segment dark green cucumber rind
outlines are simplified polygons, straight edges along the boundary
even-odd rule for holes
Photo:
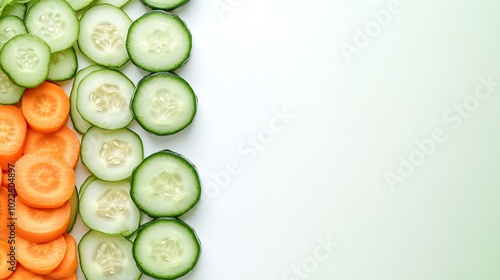
[[[192,36],[191,32],[184,21],[177,15],[173,13],[161,10],[153,10],[145,13],[139,18],[132,22],[129,28],[127,37],[126,42],[126,46],[129,57],[131,62],[138,67],[146,71],[153,72],[161,72],[172,71],[176,70],[180,68],[188,62],[190,58],[192,46]],[[136,25],[140,23],[143,17],[154,13],[162,13],[168,15],[178,21],[183,25],[183,29],[186,34],[188,34],[189,42],[189,49],[181,61],[175,64],[168,68],[162,68],[150,67],[141,63],[137,61],[139,59],[132,53],[134,52],[129,51],[129,46],[133,43],[133,39],[131,35]]]
[[[79,197],[78,190],[75,185],[74,191],[72,195],[69,200],[70,205],[71,209],[70,214],[70,218],[66,231],[66,233],[70,233],[72,230],[76,221],[79,211]]]
[[[25,15],[27,11],[27,4],[25,3],[14,3],[16,4],[7,5],[3,10],[1,14],[1,18],[2,17],[9,15],[11,15],[21,18],[19,19],[24,19]]]
[[[157,73],[152,73],[144,77],[138,82],[133,98],[131,102],[131,108],[134,118],[141,127],[145,130],[156,135],[162,136],[175,134],[183,130],[189,126],[193,122],[197,112],[198,102],[197,96],[192,88],[188,82],[176,74],[169,72],[155,72]],[[149,94],[149,92],[144,93],[140,92],[144,84],[150,79],[160,75],[164,75],[174,79],[186,85],[186,86],[192,94],[193,99],[194,109],[192,113],[191,118],[181,126],[179,126],[175,129],[163,130],[157,130],[151,127],[146,121],[141,118],[137,112],[140,111],[141,104],[138,104],[136,97],[142,94]]]
[[[97,5],[106,3],[109,4],[113,5],[119,8],[123,8],[124,6],[130,2],[130,0],[123,0],[119,1],[117,0],[113,1],[107,0],[109,1],[103,0],[96,0],[92,2],[92,5]],[[115,4],[118,3],[120,4]]]
[[[149,1],[147,0],[140,0],[140,2],[144,5],[149,7],[153,9],[159,9],[169,11],[171,11],[182,6],[186,5],[190,0],[180,0],[177,4],[169,6],[165,6],[155,5]]]
[[[153,220],[142,225],[137,232],[136,238],[133,243],[133,248],[132,250],[134,258],[138,267],[145,275],[159,279],[168,280],[173,280],[183,276],[192,271],[196,265],[201,254],[201,242],[195,230],[189,225],[181,220],[177,218],[158,218]],[[181,273],[177,275],[156,275],[153,273],[144,269],[141,260],[137,260],[136,252],[141,246],[141,235],[149,229],[147,228],[154,226],[158,223],[175,223],[182,227],[186,228],[193,240],[197,245],[197,255],[193,261],[191,266]]]
[[[60,61],[59,63],[66,63],[63,65],[68,67],[62,71],[58,68],[57,71],[54,71],[54,66],[53,65],[55,57],[53,56],[57,56],[58,52],[52,54],[52,58],[51,63],[49,66],[49,72],[47,80],[54,82],[67,81],[74,77],[77,71],[78,67],[78,59],[74,48],[72,47],[68,49],[60,52],[65,52],[67,56],[65,56],[64,61]]]
[[[76,108],[77,90],[79,84],[84,77],[94,71],[104,69],[104,67],[97,65],[91,65],[78,71],[74,76],[72,88],[70,94],[70,118],[75,129],[75,130],[81,134],[84,134],[92,125],[86,121],[81,117]]]
[[[178,217],[186,213],[193,208],[199,202],[201,195],[201,183],[198,171],[195,165],[188,159],[182,155],[171,150],[165,149],[150,155],[141,162],[134,170],[131,177],[131,197],[134,202],[139,209],[149,216],[154,218],[167,217]],[[197,197],[195,198],[189,206],[176,212],[172,212],[168,213],[160,212],[155,211],[149,207],[151,205],[146,205],[137,199],[135,195],[138,192],[142,191],[140,186],[135,179],[135,177],[143,168],[147,168],[147,163],[154,158],[161,156],[174,156],[185,164],[185,166],[191,169],[195,176],[196,182]]]

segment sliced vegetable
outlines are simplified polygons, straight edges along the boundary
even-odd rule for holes
[[[116,130],[105,130],[95,127],[91,127],[83,137],[81,143],[81,161],[93,175],[102,180],[107,181],[121,181],[130,177],[134,168],[143,160],[143,146],[141,138],[134,132],[127,128]]]
[[[94,5],[103,4],[110,4],[119,8],[121,8],[126,5],[126,4],[130,2],[130,0],[97,0],[93,2]]]
[[[14,164],[21,156],[23,152],[27,130],[27,126],[21,110],[14,106],[8,106],[0,105],[0,165],[1,169],[7,171],[9,168],[9,164]]]
[[[59,86],[49,82],[43,82],[42,84],[34,88],[28,88],[23,95],[22,100],[22,112],[29,126],[34,130],[43,133],[52,133],[61,129],[65,124],[69,116],[69,112],[70,106],[68,97],[63,89]]]
[[[72,230],[76,221],[79,211],[79,201],[78,190],[75,185],[74,191],[72,195],[69,200],[70,208],[71,208],[69,222],[66,229],[66,233],[70,233]]]
[[[0,279],[7,279],[13,272],[11,267],[15,267],[16,262],[15,257],[15,252],[11,252],[14,250],[11,250],[11,245],[6,241],[0,240]],[[12,255],[12,260],[11,258]]]
[[[140,125],[146,130],[157,135],[168,135],[176,133],[182,130],[191,124],[195,116],[197,109],[197,98],[191,86],[182,78],[177,75],[168,72],[152,73],[145,77],[139,82],[131,103],[131,107],[135,118]]]
[[[1,13],[1,17],[11,15],[19,17],[20,19],[24,19],[25,15],[27,11],[27,4],[22,2],[27,2],[30,0],[21,0],[16,3],[12,3],[6,6],[5,7]]]
[[[66,243],[64,238],[61,234],[59,237],[49,242],[43,243],[36,243],[28,241],[20,237],[16,237],[16,256],[17,260],[23,267],[32,272],[39,274],[46,275],[57,267],[63,259],[66,252]]]
[[[56,279],[63,279],[71,277],[74,275],[77,269],[78,265],[77,243],[75,239],[71,235],[67,234],[62,234],[66,244],[66,251],[63,258],[61,262],[55,269],[50,272],[47,276]]]
[[[192,37],[190,32],[184,21],[182,21],[178,15],[160,10],[154,10],[146,13],[133,22],[128,31],[128,35],[126,41],[126,48],[132,62],[139,67],[149,72],[171,71],[179,68],[189,59],[192,45]]]
[[[81,52],[91,60],[100,65],[113,68],[118,68],[125,64],[129,59],[125,46],[125,42],[127,35],[127,31],[132,21],[126,13],[119,8],[109,4],[101,4],[92,7],[85,11],[81,18],[81,31],[78,40],[78,45]]]
[[[86,8],[91,5],[94,1],[95,0],[66,0],[71,7],[76,11],[80,11]]]
[[[9,193],[6,187],[0,187],[0,225],[3,230],[0,231],[0,241],[4,241],[7,242],[9,238],[14,231],[13,231],[9,228],[9,224],[10,222],[9,218],[13,218],[10,214],[9,207],[8,208],[9,203]],[[12,200],[12,195],[10,198],[11,199],[10,203],[12,203],[11,206],[13,206],[15,201]]]
[[[71,6],[64,0],[42,0],[44,1],[39,1],[31,6],[26,14],[25,23],[28,33],[35,35],[47,43],[52,53],[58,52],[70,48],[77,40],[80,28],[80,21]]]
[[[80,215],[84,223],[91,229],[108,234],[120,234],[128,237],[138,229],[141,217],[140,212],[130,197],[130,181],[111,182],[107,182],[97,179],[90,182],[82,196],[80,202]]]
[[[0,69],[0,104],[7,105],[18,103],[20,101],[25,89],[24,87],[20,87],[13,83],[8,76],[4,71]]]
[[[25,34],[27,33],[24,23],[21,18],[11,15],[8,15],[0,17],[0,49],[2,49],[3,45],[12,38],[18,35]]]
[[[43,149],[49,150],[62,156],[66,164],[74,168],[78,162],[80,145],[80,141],[75,132],[66,126],[63,126],[61,129],[53,133],[41,133],[29,128],[28,130],[26,144],[24,149],[24,153],[31,153]]]
[[[47,80],[52,81],[65,81],[73,78],[77,70],[78,66],[78,62],[76,53],[74,47],[69,48],[58,52],[52,53],[51,60],[49,67],[49,72]]]
[[[160,279],[176,279],[186,274],[193,269],[197,262],[201,251],[199,241],[195,232],[190,226],[178,219],[157,219],[143,225],[138,232],[133,247],[133,256],[139,268],[147,275]]]
[[[144,5],[148,6],[153,9],[170,10],[172,10],[184,5],[188,3],[190,1],[188,0],[140,0]]]
[[[42,243],[51,241],[57,238],[64,233],[69,221],[71,208],[69,202],[67,202],[61,207],[50,209],[45,209],[33,208],[26,205],[20,199],[16,203],[16,207],[17,221],[16,232],[18,236],[28,241],[36,243]]]
[[[136,266],[132,253],[132,242],[121,235],[109,235],[90,230],[81,239],[78,246],[79,252],[79,257],[82,271],[87,279],[98,280],[135,280],[139,279],[142,273]]]
[[[16,189],[18,194],[18,198],[23,201],[26,205],[36,208],[57,208],[63,206],[73,194],[75,183],[75,174],[72,168],[50,154],[30,153],[22,156],[16,163]]]
[[[133,121],[133,116],[130,107],[130,102],[134,93],[135,87],[132,81],[119,71],[108,69],[98,70],[88,74],[79,84],[78,88],[76,104],[77,110],[84,120],[95,126],[105,129],[119,129],[127,127]]]
[[[0,52],[0,63],[3,70],[15,84],[21,87],[36,87],[45,81],[48,75],[51,55],[49,46],[43,41],[34,35],[28,34],[22,34],[14,37],[6,42]]]
[[[152,217],[160,217],[164,216],[175,217],[179,216],[187,212],[198,202],[201,192],[200,181],[198,173],[194,165],[187,159],[183,156],[170,150],[164,150],[153,154],[144,159],[141,163],[134,171],[131,178],[131,197],[139,208],[148,215]]]
[[[85,68],[78,71],[73,79],[73,83],[70,95],[70,114],[71,120],[76,131],[82,134],[84,134],[92,125],[83,119],[76,108],[77,90],[80,83],[83,78],[90,73],[94,71],[104,69],[104,67],[97,65],[90,65]]]

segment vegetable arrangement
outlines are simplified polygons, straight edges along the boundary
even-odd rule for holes
[[[188,82],[173,72],[183,66],[190,57],[192,38],[187,25],[173,10],[185,4],[190,0],[140,0],[151,10],[134,20],[122,9],[130,0],[19,0],[0,2],[0,165],[2,172],[0,195],[0,227],[5,228],[14,227],[14,231],[0,231],[0,279],[75,279],[79,263],[86,279],[140,279],[143,275],[155,279],[176,279],[188,273],[196,266],[201,250],[200,242],[193,228],[178,218],[195,206],[200,197],[201,189],[198,172],[194,164],[181,154],[166,149],[145,156],[141,137],[128,126],[135,121],[147,132],[160,136],[174,134],[191,125],[197,110],[197,97]],[[119,69],[129,62],[142,71],[148,72],[136,85]],[[78,215],[89,229],[79,242],[70,235]],[[77,188],[75,171],[79,158],[90,174],[82,185]],[[79,69],[77,55],[83,55],[92,63],[88,67]],[[57,82],[72,81],[72,88],[68,94]]]

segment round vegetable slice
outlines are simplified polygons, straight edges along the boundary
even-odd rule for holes
[[[160,10],[154,10],[146,13],[132,23],[128,31],[126,46],[130,59],[134,64],[147,71],[154,72],[167,71],[171,71],[179,68],[189,59],[192,45],[192,37],[190,32],[184,21],[178,15]]]
[[[147,223],[140,228],[135,239],[133,247],[133,255],[139,268],[147,275],[160,279],[176,279],[186,274],[193,269],[197,262],[201,251],[199,240],[194,230],[188,225],[182,221],[177,219],[158,219]]]

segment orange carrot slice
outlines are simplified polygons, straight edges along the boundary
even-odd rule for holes
[[[66,252],[64,257],[58,267],[57,267],[48,274],[46,275],[55,279],[63,279],[68,278],[74,275],[78,266],[77,243],[75,239],[70,235],[65,233],[63,236],[65,240],[66,244]]]
[[[16,188],[19,199],[23,201],[28,206],[36,208],[57,208],[65,204],[72,194],[76,181],[74,170],[71,167],[47,154],[30,153],[22,156],[16,163]]]
[[[69,99],[64,90],[59,86],[49,82],[45,82],[35,88],[28,88],[23,95],[21,102],[22,112],[29,126],[34,130],[44,133],[50,133],[55,132],[62,128],[68,119],[70,106]]]
[[[74,168],[78,162],[80,146],[80,141],[76,133],[66,126],[64,126],[56,132],[47,134],[38,132],[30,128],[28,130],[26,144],[24,150],[24,154],[34,152],[37,150],[44,149],[51,150],[63,156],[67,164]]]
[[[0,189],[0,224],[1,228],[0,233],[0,241],[8,241],[8,240],[11,235],[11,231],[9,227],[10,222],[9,218],[13,218],[10,214],[8,206],[9,206],[9,198],[11,198],[11,202],[13,202],[12,200],[12,196],[9,197],[9,193],[7,189],[8,188],[2,187]],[[13,232],[14,234],[15,236],[15,232]]]
[[[16,264],[14,248],[11,248],[11,246],[8,242],[2,241],[0,241],[0,279],[5,279],[11,275],[14,271]]]
[[[69,201],[59,208],[43,209],[30,207],[26,205],[19,199],[16,204],[17,224],[16,231],[19,237],[31,242],[40,243],[48,242],[54,240],[64,233],[69,221],[71,208]]]
[[[14,106],[6,106],[0,105],[0,168],[5,171],[9,169],[9,164],[14,164],[17,159],[21,157],[24,148],[27,129],[25,120],[21,110]]]
[[[11,280],[52,280],[51,278],[41,275],[32,272],[23,267],[18,263],[16,267],[15,272],[8,278],[6,279]]]
[[[16,257],[18,262],[26,269],[37,274],[46,275],[57,267],[62,261],[66,252],[66,241],[62,235],[54,240],[44,243],[36,243],[28,241],[18,236],[16,239]]]

